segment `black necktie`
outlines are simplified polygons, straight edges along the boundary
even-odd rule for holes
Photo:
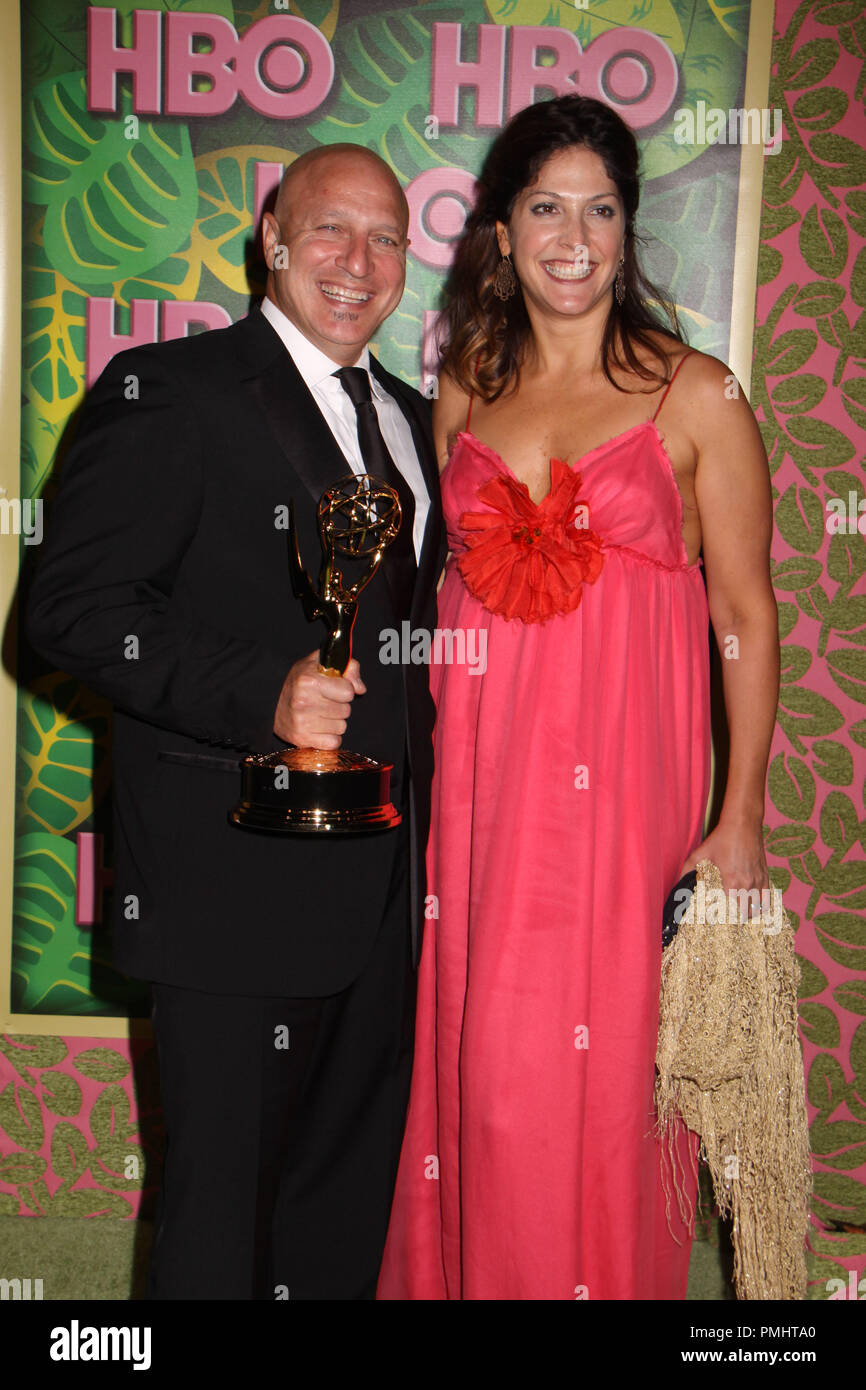
[[[413,535],[415,499],[411,489],[392,458],[381,432],[375,405],[372,400],[369,376],[365,369],[358,367],[344,367],[334,373],[355,406],[360,450],[367,473],[388,483],[398,494],[402,516],[400,529],[394,541],[387,549],[383,563],[391,575],[393,588],[400,594],[404,612],[408,614],[416,573],[416,565]]]

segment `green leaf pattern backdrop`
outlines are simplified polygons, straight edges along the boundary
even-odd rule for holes
[[[784,111],[783,149],[766,160],[753,397],[770,457],[777,511],[773,558],[783,644],[783,689],[769,780],[767,845],[774,877],[796,922],[803,967],[802,1017],[817,1175],[811,1297],[826,1297],[826,1278],[862,1267],[866,1256],[866,820],[864,814],[866,549],[857,529],[827,533],[827,499],[863,498],[866,330],[866,159],[861,148],[866,36],[861,4],[778,1],[771,105]],[[238,318],[262,283],[252,254],[256,161],[285,162],[310,147],[349,139],[380,150],[406,185],[425,171],[455,167],[477,172],[491,134],[468,119],[432,140],[427,135],[433,23],[544,25],[568,29],[586,46],[613,27],[636,26],[662,36],[679,63],[678,106],[741,106],[750,5],[700,0],[596,0],[586,11],[557,0],[474,0],[395,7],[383,0],[293,0],[290,10],[320,28],[335,53],[336,77],[329,97],[308,121],[282,122],[259,116],[239,101],[225,115],[198,121],[142,116],[138,141],[123,136],[129,96],[113,118],[86,111],[85,6],[78,0],[24,0],[22,7],[25,147],[22,497],[49,497],[60,438],[84,391],[87,297],[114,297],[117,333],[129,332],[131,300],[211,301]],[[30,1014],[133,1015],[145,1012],[144,991],[113,970],[106,935],[74,924],[75,835],[105,825],[109,779],[110,707],[59,672],[30,681],[20,694],[13,1008]],[[160,1119],[154,1051],[147,1041],[42,1037],[0,1037],[0,1213],[134,1216],[159,1179]],[[677,143],[671,113],[641,138],[646,183],[641,216],[651,274],[671,288],[694,345],[726,358],[735,234],[738,152]],[[425,313],[435,309],[442,270],[410,256],[406,295],[375,345],[386,366],[417,385],[423,378],[420,348]],[[225,16],[241,35],[274,9],[252,0],[170,5]],[[114,0],[128,27],[130,11],[163,8],[158,0]],[[697,1234],[716,1240],[713,1222],[703,1222]]]
[[[814,1211],[822,1226],[813,1233],[810,1275],[814,1297],[826,1297],[825,1279],[863,1268],[866,1251],[866,770],[866,638],[864,458],[866,415],[866,152],[863,147],[866,80],[866,12],[860,3],[777,3],[770,106],[782,109],[785,135],[780,154],[765,161],[752,402],[758,413],[772,471],[776,522],[772,553],[782,644],[782,686],[768,781],[766,843],[774,877],[795,923],[802,970],[801,1013],[815,1178]],[[844,503],[847,521],[836,527],[836,499]]]

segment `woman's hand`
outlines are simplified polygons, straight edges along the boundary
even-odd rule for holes
[[[695,868],[700,860],[709,859],[719,868],[725,891],[754,890],[761,891],[771,887],[760,825],[736,824],[720,820],[718,825],[684,862],[679,877]],[[753,915],[750,901],[749,916]]]

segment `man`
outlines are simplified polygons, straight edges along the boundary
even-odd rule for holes
[[[263,232],[269,274],[265,304],[232,328],[116,355],[94,388],[64,474],[29,609],[29,636],[39,652],[114,701],[115,959],[126,972],[151,981],[168,1147],[150,1272],[152,1298],[372,1299],[387,1223],[409,1082],[414,991],[412,966],[422,922],[433,708],[424,667],[386,665],[378,659],[383,628],[435,627],[435,583],[443,558],[441,515],[426,401],[375,363],[366,344],[400,300],[404,285],[408,214],[405,198],[390,169],[372,152],[347,144],[311,152],[291,164]],[[293,499],[302,556],[313,575],[319,568],[316,501],[341,475],[364,473],[371,425],[360,426],[367,389],[396,475],[406,527],[359,603],[352,662],[342,678],[317,673],[322,629],[310,627],[290,589],[284,516]],[[239,793],[238,759],[247,751],[338,747],[345,733],[350,749],[393,764],[392,798],[404,817],[399,828],[359,836],[273,835],[233,827],[227,816]]]

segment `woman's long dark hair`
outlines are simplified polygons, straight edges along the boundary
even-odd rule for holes
[[[651,335],[661,333],[673,341],[684,341],[674,305],[643,275],[637,254],[635,224],[640,192],[638,146],[632,131],[612,109],[595,99],[572,95],[537,103],[519,112],[502,131],[489,150],[478,181],[475,206],[467,219],[445,287],[445,323],[442,365],[462,389],[489,402],[498,398],[507,387],[516,387],[531,327],[520,288],[504,303],[493,293],[494,278],[500,259],[495,223],[508,223],[517,197],[534,180],[544,163],[558,151],[581,146],[599,155],[622,200],[626,225],[623,253],[625,293],[621,306],[613,293],[602,343],[602,364],[605,375],[617,389],[628,390],[614,379],[613,368],[630,372],[657,385],[670,379],[670,360]],[[661,365],[656,371],[638,356],[638,348],[650,353]],[[649,299],[658,302],[668,323],[650,307]]]

